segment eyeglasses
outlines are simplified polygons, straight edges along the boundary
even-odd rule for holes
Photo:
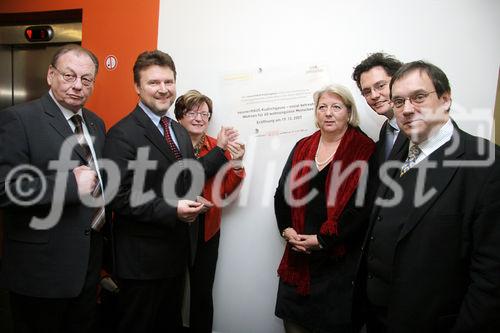
[[[95,79],[91,76],[86,75],[80,76],[78,76],[73,73],[65,73],[61,71],[56,67],[52,65],[53,68],[61,75],[64,80],[65,81],[69,83],[74,83],[79,77],[81,80],[81,82],[83,86],[89,87],[93,85]]]
[[[372,93],[372,89],[375,91],[380,92],[384,90],[388,83],[387,81],[380,81],[376,83],[370,88],[371,87],[364,88],[361,92],[362,96],[366,97],[370,95]]]
[[[185,113],[185,116],[189,118],[190,119],[195,119],[199,114],[203,120],[208,120],[210,115],[210,112],[201,112],[189,111]]]
[[[411,104],[416,105],[423,103],[431,93],[436,93],[436,91],[432,91],[430,92],[420,92],[404,98],[402,97],[397,97],[392,99],[391,101],[392,103],[394,108],[398,109],[404,107],[406,100],[409,100]]]

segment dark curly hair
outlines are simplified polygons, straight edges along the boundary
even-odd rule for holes
[[[379,66],[383,68],[386,72],[388,76],[392,77],[397,70],[404,64],[393,56],[382,52],[378,52],[371,54],[358,65],[354,69],[352,76],[352,78],[356,83],[359,89],[361,90],[360,80],[362,73],[366,72],[375,67]]]

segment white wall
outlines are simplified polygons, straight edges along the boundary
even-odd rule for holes
[[[158,48],[169,53],[175,60],[178,72],[178,95],[193,87],[212,97],[215,105],[210,133],[214,134],[225,118],[231,111],[218,108],[225,101],[222,92],[222,76],[227,73],[252,68],[302,64],[328,64],[333,81],[349,86],[357,99],[361,115],[363,129],[374,138],[383,120],[373,114],[361,97],[351,77],[352,68],[370,53],[381,50],[394,55],[403,61],[425,59],[441,67],[449,77],[452,86],[453,100],[452,114],[463,128],[472,133],[490,137],[492,116],[500,57],[500,44],[498,40],[500,29],[500,0],[428,0],[414,1],[388,0],[373,1],[367,0],[336,1],[330,0],[266,0],[239,1],[235,0],[185,0],[181,1],[161,0]],[[283,245],[277,232],[272,205],[272,196],[283,164],[292,146],[298,137],[275,138],[273,143],[259,141],[250,147],[245,161],[249,175],[245,182],[244,197],[248,197],[248,202],[227,207],[224,213],[219,262],[214,290],[215,304],[214,330],[221,333],[256,332],[268,333],[282,332],[281,323],[274,315],[274,308],[277,284],[276,269],[283,251]]]

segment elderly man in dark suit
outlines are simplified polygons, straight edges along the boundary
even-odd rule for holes
[[[185,272],[196,251],[197,229],[197,216],[207,208],[196,200],[196,194],[190,189],[195,178],[200,178],[200,174],[182,171],[185,166],[192,165],[195,157],[190,137],[185,129],[166,115],[176,96],[176,70],[172,58],[166,53],[157,50],[140,54],[134,65],[134,78],[135,88],[140,100],[134,110],[109,130],[104,155],[117,163],[121,171],[121,184],[117,195],[111,205],[114,213],[113,230],[115,272],[120,288],[117,310],[119,332],[177,332],[182,329],[181,308]],[[200,160],[201,177],[214,175],[227,160],[223,151],[229,139],[235,139],[236,131],[222,130],[218,138],[218,146]],[[199,193],[204,183],[200,182]]]
[[[83,106],[92,92],[98,68],[97,58],[89,51],[77,45],[66,45],[57,51],[48,69],[47,79],[50,89],[48,93],[36,100],[8,108],[0,112],[0,206],[4,211],[5,240],[1,276],[2,283],[10,292],[10,298],[16,332],[92,332],[95,312],[98,274],[101,263],[102,237],[99,231],[103,221],[102,183],[97,160],[101,157],[105,138],[105,126],[101,119]],[[62,159],[75,161],[72,170],[56,167],[50,163]],[[83,197],[99,199],[96,208],[82,203]]]
[[[450,119],[451,91],[447,76],[437,66],[421,61],[404,64],[393,76],[391,82],[391,100],[400,128],[410,140],[409,144],[395,152],[398,168],[392,168],[378,190],[376,203],[371,216],[368,236],[365,243],[361,267],[356,284],[367,304],[367,332],[500,332],[500,216],[500,152],[499,147],[486,140],[465,133]]]

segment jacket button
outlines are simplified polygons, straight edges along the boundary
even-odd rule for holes
[[[355,284],[355,281],[353,280],[352,279],[351,283],[354,287]]]
[[[85,237],[86,236],[90,235],[91,230],[90,229],[86,229],[84,232]]]
[[[381,221],[382,220],[382,216],[378,215],[380,216],[377,216],[377,221]]]
[[[374,240],[374,236],[370,236],[370,240],[373,241]]]
[[[368,277],[368,279],[372,279],[374,277],[370,274],[366,277]]]

